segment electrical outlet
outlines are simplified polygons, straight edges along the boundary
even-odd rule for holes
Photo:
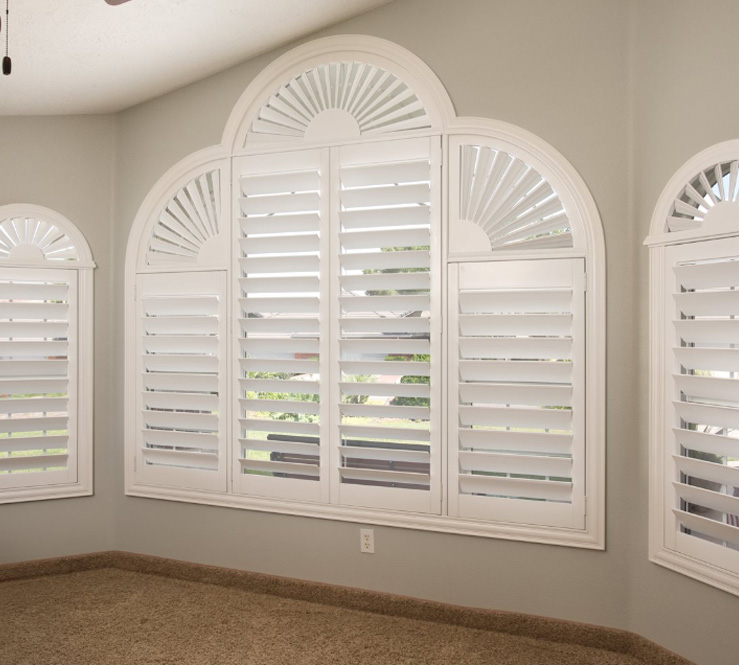
[[[374,529],[360,529],[360,552],[374,554],[375,552],[374,533]]]

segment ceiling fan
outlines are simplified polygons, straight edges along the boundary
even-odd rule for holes
[[[110,5],[117,5],[122,4],[128,1],[129,0],[105,0],[106,3]]]

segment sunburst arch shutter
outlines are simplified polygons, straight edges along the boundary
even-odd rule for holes
[[[673,388],[667,391],[665,440],[670,442],[666,457],[670,482],[665,486],[666,542],[671,549],[707,562],[721,569],[739,571],[739,359],[739,239],[723,240],[685,244],[668,248],[665,279],[671,290],[672,307],[667,308],[665,324],[669,340],[665,347],[668,384]]]
[[[455,180],[450,188],[449,255],[481,254],[503,251],[542,251],[573,247],[572,225],[564,204],[554,187],[530,161],[526,156],[518,156],[517,151],[506,145],[497,145],[495,141],[483,142],[480,138],[452,137],[450,141],[450,172]]]
[[[585,276],[583,259],[546,259],[534,261],[505,261],[452,264],[449,269],[449,442],[450,516],[535,526],[583,529],[585,492],[584,297]]]
[[[72,483],[77,481],[77,386],[78,352],[77,313],[78,307],[77,272],[72,270],[0,268],[0,393],[4,397],[0,402],[0,489]]]
[[[241,158],[235,162],[234,178],[238,264],[235,287],[238,298],[238,417],[236,423],[238,443],[235,462],[235,490],[255,496],[308,501],[327,501],[327,455],[323,445],[328,417],[328,280],[329,253],[328,222],[328,151],[308,151]]]
[[[225,265],[228,257],[228,224],[222,220],[222,209],[225,204],[222,191],[223,169],[212,167],[186,181],[167,201],[158,212],[154,222],[143,259],[143,268],[175,267],[186,270],[197,265],[206,266]]]
[[[390,135],[417,130],[428,130],[431,126],[431,120],[419,97],[400,77],[376,65],[355,61],[338,61],[315,66],[294,77],[279,87],[259,110],[249,129],[246,145],[264,142],[353,138],[367,136]]]
[[[710,230],[710,227],[719,227],[727,224],[731,226],[739,215],[739,161],[735,159],[716,163],[701,170],[685,184],[670,205],[670,211],[666,220],[666,228],[668,232],[676,232],[703,229]]]
[[[340,184],[338,220],[338,283],[335,313],[338,367],[338,436],[331,438],[340,444],[332,449],[336,497],[339,504],[439,513],[440,507],[439,452],[440,283],[435,267],[438,263],[439,139],[414,139],[339,149],[338,177]]]
[[[80,259],[79,253],[74,243],[63,229],[52,222],[26,215],[10,217],[0,220],[0,262],[4,259],[38,262],[38,261],[61,262],[76,261]]]
[[[225,492],[227,488],[228,365],[226,271],[139,274],[136,285],[137,323],[137,430],[136,477],[138,483],[188,489]]]

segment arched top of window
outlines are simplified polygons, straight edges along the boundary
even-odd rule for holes
[[[132,233],[131,238],[137,245],[137,269],[220,267],[227,261],[227,248],[228,224],[223,218],[222,211],[228,205],[224,198],[228,190],[222,191],[223,182],[228,183],[228,174],[223,172],[227,167],[227,159],[212,159],[213,149],[195,153],[175,166],[166,173],[141,206],[134,228],[142,228],[141,232]]]
[[[679,239],[696,239],[739,231],[739,140],[731,140],[714,145],[692,157],[675,174],[662,192],[653,215],[649,243],[673,242]]]
[[[567,160],[550,145],[529,132],[507,123],[475,118],[458,118],[450,128],[449,153],[451,172],[449,177],[459,184],[450,190],[449,248],[450,256],[466,257],[500,253],[552,251],[602,253],[602,231],[596,206],[584,182]]]
[[[62,268],[89,268],[94,266],[90,249],[83,235],[72,222],[53,210],[36,205],[26,204],[0,205],[0,266],[13,266],[17,265]]]
[[[394,44],[372,37],[350,35],[319,40],[294,49],[277,60],[253,81],[237,104],[227,124],[223,143],[235,151],[270,146],[340,142],[377,137],[405,136],[442,130],[453,114],[452,105],[442,85],[430,69],[414,55]]]

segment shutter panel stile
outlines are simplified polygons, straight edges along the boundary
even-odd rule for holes
[[[338,171],[340,182],[339,239],[338,348],[339,352],[338,421],[340,446],[334,450],[339,504],[429,512],[440,510],[432,499],[431,458],[432,453],[431,398],[432,392],[431,275],[433,200],[428,139],[393,145],[395,159],[378,161],[370,149],[341,149]]]
[[[671,398],[674,419],[667,434],[674,441],[672,485],[665,490],[672,499],[667,503],[677,530],[672,536],[675,548],[687,554],[700,557],[720,567],[735,568],[739,562],[739,358],[739,298],[739,242],[722,240],[670,248],[674,306],[668,332],[674,334],[675,346],[671,349],[674,392]]]
[[[76,482],[76,398],[77,365],[76,332],[77,304],[77,275],[75,271],[0,269],[0,396],[0,488],[26,487]]]
[[[138,285],[140,390],[139,395],[139,411],[140,423],[137,475],[141,483],[209,491],[226,492],[226,387],[227,365],[225,340],[227,328],[225,272],[182,272],[138,275]]]
[[[247,158],[236,171],[240,214],[238,222],[240,318],[239,440],[237,490],[251,495],[305,501],[320,501],[325,491],[321,483],[321,338],[323,289],[321,254],[327,202],[324,190],[322,166],[323,153],[318,150],[283,155]]]
[[[584,409],[582,384],[584,380],[584,272],[582,259],[550,259],[537,261],[511,261],[463,264],[450,266],[450,418],[450,472],[456,475],[457,493],[450,497],[450,514],[460,517],[551,527],[584,528]]]

